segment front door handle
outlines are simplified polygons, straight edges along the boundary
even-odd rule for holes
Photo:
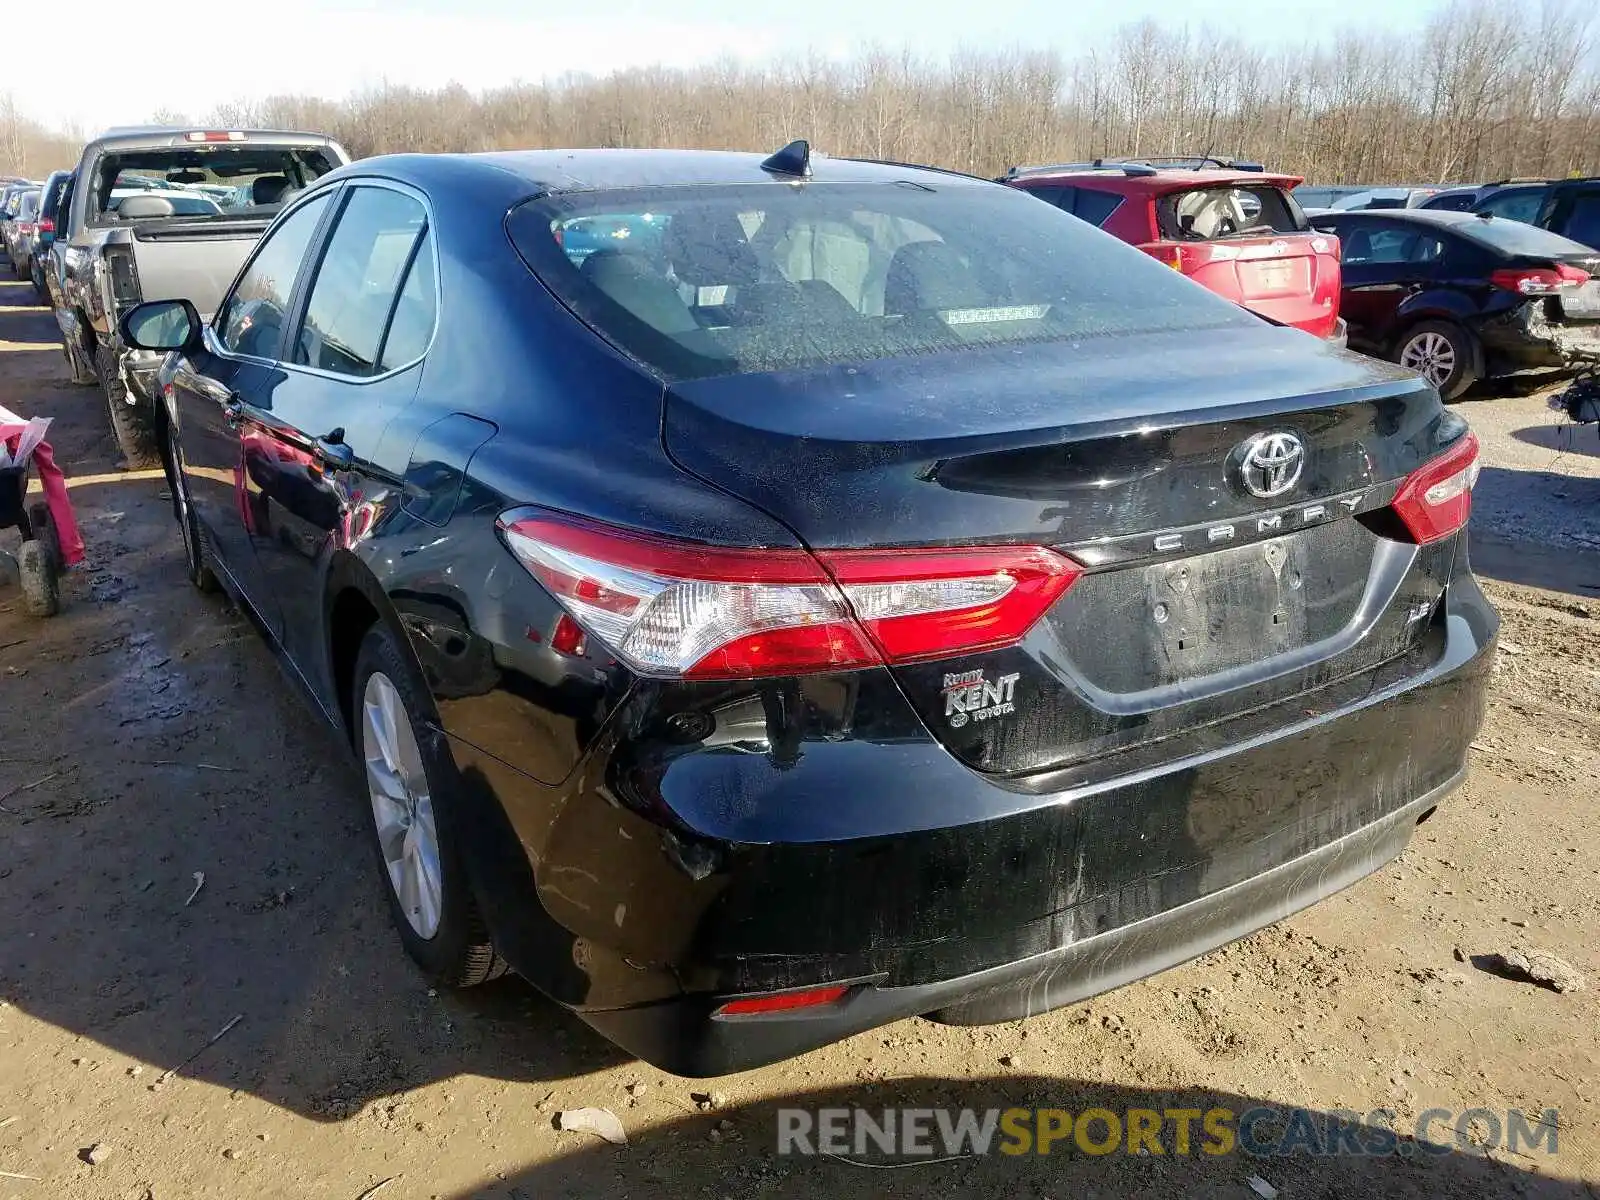
[[[229,392],[221,404],[224,419],[229,426],[237,426],[242,419],[244,412],[244,403],[238,392]]]
[[[334,429],[313,442],[313,455],[320,463],[339,469],[348,469],[354,463],[354,451],[344,440],[344,431],[342,427]]]

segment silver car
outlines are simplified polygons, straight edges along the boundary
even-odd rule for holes
[[[26,280],[31,278],[32,260],[37,247],[38,233],[38,217],[43,191],[35,190],[20,193],[14,198],[11,219],[5,223],[5,235],[7,248],[14,271],[18,279]]]

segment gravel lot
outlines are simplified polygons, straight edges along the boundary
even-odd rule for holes
[[[463,996],[430,994],[392,936],[364,838],[359,787],[328,736],[317,730],[240,617],[188,588],[161,480],[116,474],[99,391],[67,385],[51,319],[22,285],[0,284],[0,403],[57,418],[52,440],[71,475],[91,562],[69,581],[67,612],[46,624],[23,617],[15,589],[0,591],[0,1166],[0,1199],[253,1197],[404,1198],[975,1195],[990,1196],[1503,1196],[1600,1197],[1600,943],[1600,843],[1593,818],[1600,770],[1600,449],[1594,428],[1559,432],[1541,394],[1480,395],[1459,405],[1485,441],[1473,557],[1505,619],[1492,704],[1467,784],[1423,827],[1398,863],[1298,917],[1152,980],[1024,1023],[970,1030],[906,1021],[790,1062],[708,1084],[678,1080],[630,1060],[512,978]],[[1454,1149],[1442,1155],[1324,1159],[1202,1155],[983,1157],[890,1170],[774,1154],[775,1108],[835,1104],[990,1107],[1025,1103],[1071,1108],[1296,1106],[1315,1111],[1392,1109],[1402,1131],[1426,1108],[1559,1110],[1558,1154]],[[1491,957],[1520,947],[1557,954],[1589,979],[1587,990],[1560,993],[1495,974]],[[553,1128],[553,1113],[587,1104],[614,1110],[631,1139],[624,1148]],[[710,1112],[693,1097],[716,1090]]]

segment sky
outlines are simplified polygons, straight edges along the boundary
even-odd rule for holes
[[[50,44],[71,49],[66,55],[11,52],[0,75],[0,92],[11,92],[19,109],[49,127],[92,133],[111,125],[141,123],[162,109],[198,117],[222,102],[291,92],[337,98],[383,82],[436,88],[453,80],[473,89],[644,65],[688,66],[728,56],[757,61],[810,48],[841,57],[870,42],[942,57],[954,48],[1053,47],[1070,54],[1113,36],[1118,25],[1150,17],[1167,26],[1202,24],[1258,42],[1301,42],[1338,23],[1403,33],[1420,26],[1436,5],[1426,0],[1231,0],[1226,6],[1185,0],[988,0],[978,7],[965,0],[656,0],[624,0],[548,5],[514,0],[276,0],[247,4],[226,0],[184,0],[175,6],[130,6],[123,0],[78,0]]]

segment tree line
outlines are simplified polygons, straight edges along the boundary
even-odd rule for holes
[[[643,68],[472,92],[457,84],[436,90],[387,85],[338,100],[291,96],[222,104],[209,114],[149,113],[159,123],[312,129],[332,133],[357,157],[397,151],[468,151],[565,146],[771,149],[800,136],[827,153],[929,163],[989,176],[1021,163],[1071,161],[1115,154],[1225,154],[1254,159],[1321,183],[1429,183],[1600,173],[1600,62],[1593,0],[1446,0],[1414,37],[1347,29],[1320,43],[1273,49],[1204,28],[1170,28],[1149,20],[1123,27],[1110,41],[1074,53],[1057,50],[961,51],[937,62],[905,50],[870,47],[843,61],[816,53],[760,64],[729,60],[691,69]],[[33,125],[0,98],[0,173],[40,173],[75,162],[82,138]]]

